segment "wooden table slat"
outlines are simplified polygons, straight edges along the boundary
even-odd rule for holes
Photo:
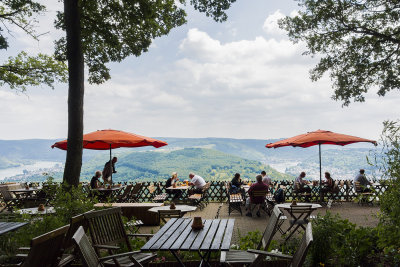
[[[222,251],[227,251],[229,250],[232,237],[233,230],[234,226],[234,221],[233,219],[229,219],[227,225],[225,232],[224,238],[220,249]]]
[[[181,233],[186,229],[190,227],[187,227],[192,220],[188,218],[189,219],[185,219],[178,229],[176,229],[166,242],[161,246],[160,250],[169,250],[171,246],[175,243],[177,239],[181,237]]]
[[[172,226],[177,219],[178,218],[171,218],[154,236],[140,249],[145,250],[150,250],[150,249],[156,241],[157,242],[160,237]]]
[[[203,224],[204,226],[203,230],[192,230],[187,237],[185,242],[182,244],[181,249],[182,250],[190,250],[195,240],[197,240],[197,236],[201,233],[206,229],[208,230],[209,226],[210,227],[212,220],[203,220]]]
[[[207,234],[210,229],[213,222],[213,220],[206,220],[205,224],[203,229],[199,231],[199,233],[194,240],[191,247],[190,246],[190,250],[199,250],[204,240],[204,238]],[[218,222],[219,224],[219,221]]]
[[[192,218],[190,221],[190,227],[186,227],[186,228],[181,234],[177,240],[175,240],[175,243],[169,248],[172,250],[178,250],[182,247],[181,246],[187,239],[192,230],[191,226],[193,222]]]
[[[159,250],[163,244],[167,241],[184,221],[185,220],[176,220],[162,236],[152,245],[150,249],[153,250]]]
[[[212,250],[219,250],[220,247],[222,242],[221,242],[225,232],[226,227],[228,220],[226,219],[222,219],[219,225],[218,231],[216,233],[212,244],[210,248]]]
[[[29,223],[25,222],[0,222],[0,235],[7,233],[7,232],[15,230]]]
[[[212,224],[205,238],[204,239],[203,243],[200,248],[200,250],[209,250],[212,243],[214,239],[216,233],[218,229],[220,224],[220,220],[219,219],[215,219]]]

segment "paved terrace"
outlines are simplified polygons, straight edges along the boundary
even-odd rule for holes
[[[361,206],[356,203],[348,202],[342,203],[334,203],[330,209],[323,207],[318,209],[314,214],[320,213],[321,215],[325,215],[327,211],[331,212],[333,214],[339,214],[343,219],[347,219],[351,222],[356,224],[359,226],[376,226],[378,222],[377,215],[379,211],[379,206]],[[243,215],[242,216],[236,211],[232,212],[230,216],[228,214],[228,207],[225,202],[220,212],[219,218],[235,218],[235,230],[233,235],[232,244],[236,244],[239,236],[238,231],[242,235],[244,235],[248,232],[258,230],[263,233],[269,218],[264,212],[261,212],[261,217],[257,217],[254,213],[252,218],[245,216],[245,211],[243,207],[242,208]],[[199,209],[195,212],[187,213],[185,217],[192,217],[199,216],[206,219],[210,219],[215,217],[220,203],[209,203],[206,208],[201,211]],[[159,226],[144,226],[140,228],[140,233],[149,233],[153,230],[154,233],[159,230]],[[286,222],[282,228],[287,229]]]

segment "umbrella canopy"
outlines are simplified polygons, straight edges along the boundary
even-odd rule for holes
[[[304,148],[316,145],[324,144],[337,145],[343,146],[346,145],[359,142],[368,142],[372,143],[376,145],[376,141],[357,137],[353,136],[336,133],[330,131],[320,130],[310,132],[296,136],[273,143],[267,144],[266,147],[269,148],[276,148],[285,146],[302,147]]]
[[[110,150],[110,163],[111,161],[111,149],[123,147],[135,147],[152,146],[158,148],[163,146],[168,145],[166,142],[155,139],[134,134],[122,131],[107,129],[109,130],[100,130],[83,135],[83,148],[87,149],[100,150]],[[51,146],[52,148],[56,147],[60,149],[67,150],[67,140],[57,142]],[[111,183],[112,181],[112,170],[111,172]],[[110,169],[112,169],[112,164],[110,164]]]
[[[319,147],[319,152],[320,174],[320,184],[321,186],[322,178],[321,151],[321,144],[336,145],[342,146],[354,143],[363,142],[368,142],[377,145],[376,141],[343,134],[335,133],[330,131],[320,130],[310,132],[279,141],[274,143],[270,143],[265,146],[268,148],[275,148],[287,146],[300,147],[306,148],[311,146],[318,145]]]
[[[110,130],[100,130],[83,135],[83,148],[87,149],[100,150],[105,150],[123,147],[133,147],[152,146],[158,148],[163,146],[168,145],[166,142],[155,139],[134,134],[122,131],[114,130],[108,129]],[[56,147],[60,149],[67,150],[67,140],[57,142],[51,146],[52,148]]]

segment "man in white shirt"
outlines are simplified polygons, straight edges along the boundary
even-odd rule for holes
[[[193,174],[195,173],[191,173],[190,172],[189,177],[191,180],[192,181],[188,184],[194,186],[194,190],[193,188],[192,193],[202,193],[202,190],[203,188],[206,184],[205,180],[200,176],[198,175]]]
[[[271,183],[271,178],[269,178],[265,171],[263,171],[261,172],[262,178],[262,182],[267,185],[269,186]]]

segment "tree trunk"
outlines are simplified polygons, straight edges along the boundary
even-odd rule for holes
[[[67,52],[69,79],[68,102],[68,147],[66,156],[66,160],[64,172],[63,181],[71,185],[78,186],[82,162],[83,123],[83,112],[84,90],[84,65],[83,54],[81,46],[80,10],[78,0],[64,0],[64,5],[67,45]]]

